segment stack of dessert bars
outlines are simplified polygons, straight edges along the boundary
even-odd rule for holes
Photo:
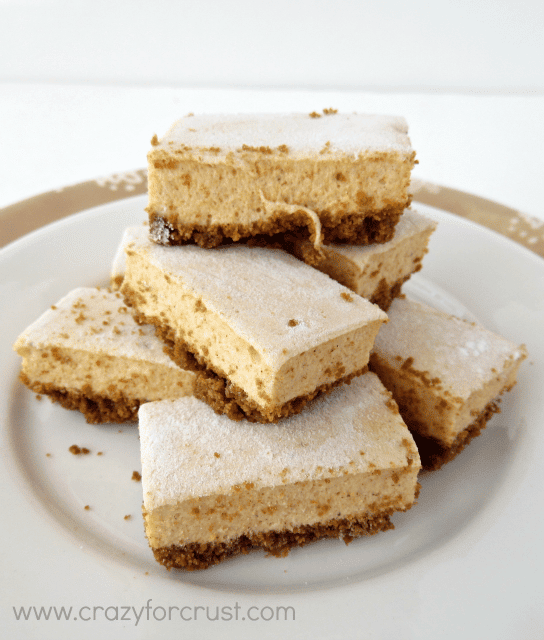
[[[409,300],[401,295],[401,285],[421,266],[435,223],[410,208],[409,182],[415,159],[403,118],[345,114],[326,108],[322,113],[248,116],[188,116],[177,122],[161,140],[154,136],[149,154],[149,223],[125,230],[112,270],[112,291],[77,290],[58,303],[20,336],[15,347],[23,357],[22,379],[28,386],[86,414],[89,422],[139,418],[146,536],[157,560],[169,568],[201,569],[257,547],[277,556],[320,538],[343,538],[345,542],[391,528],[390,515],[412,507],[420,490],[417,479],[420,468],[434,469],[456,456],[497,409],[497,397],[512,386],[526,350],[484,329]],[[89,353],[85,375],[75,379],[73,361]],[[48,375],[39,374],[48,353]],[[99,355],[99,367],[88,366]]]

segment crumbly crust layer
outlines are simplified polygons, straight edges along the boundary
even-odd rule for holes
[[[403,284],[410,279],[411,275],[410,274],[389,285],[383,277],[376,290],[370,299],[370,301],[380,307],[386,313],[394,299],[402,295],[401,290]]]
[[[217,413],[227,415],[230,419],[239,421],[245,419],[251,422],[274,423],[283,418],[300,413],[306,404],[319,395],[330,391],[341,384],[350,382],[355,377],[363,374],[368,370],[368,366],[332,382],[319,386],[307,395],[297,397],[279,406],[271,406],[264,409],[251,400],[243,389],[229,381],[224,372],[216,370],[202,357],[191,352],[186,342],[178,338],[173,330],[158,318],[146,316],[135,309],[130,288],[126,286],[123,291],[127,304],[131,306],[133,316],[138,323],[155,325],[156,334],[165,344],[164,351],[179,367],[196,373],[193,395],[207,404]]]
[[[368,367],[362,369],[331,383],[327,383],[318,387],[312,392],[306,395],[297,397],[278,407],[272,407],[265,412],[257,405],[251,401],[243,390],[229,382],[226,378],[221,377],[209,370],[198,372],[195,381],[194,396],[207,404],[218,414],[224,414],[233,420],[240,420],[244,419],[250,422],[275,423],[279,420],[300,413],[307,403],[319,395],[330,392],[334,388],[344,383],[349,384],[354,377],[361,375],[367,371]]]
[[[177,215],[163,215],[148,208],[151,238],[160,236],[162,244],[173,245],[196,244],[204,248],[213,248],[245,238],[263,236],[262,241],[267,237],[285,233],[295,233],[298,237],[316,241],[313,225],[309,227],[309,219],[307,213],[277,213],[265,219],[249,224],[236,224],[186,225],[180,222]],[[321,222],[322,241],[325,244],[339,243],[363,245],[388,242],[393,238],[395,228],[405,208],[410,205],[410,199],[399,204],[392,204],[381,210],[362,213],[350,213],[339,216],[334,216],[328,212],[316,212]],[[153,232],[160,228],[160,233]]]
[[[177,568],[189,571],[205,569],[237,555],[246,554],[253,550],[260,549],[275,557],[285,557],[293,547],[301,547],[321,539],[332,538],[341,538],[347,544],[357,537],[373,535],[381,531],[391,530],[395,527],[390,521],[390,516],[396,510],[391,508],[376,515],[365,514],[351,518],[339,519],[332,519],[326,522],[297,527],[289,531],[273,531],[244,535],[225,543],[193,543],[181,546],[177,545],[153,549],[155,559],[168,569]]]
[[[88,424],[113,423],[120,423],[136,421],[140,403],[139,399],[129,399],[117,392],[115,400],[104,396],[93,394],[89,388],[79,392],[63,389],[49,383],[33,382],[21,371],[19,378],[33,392],[49,396],[53,402],[57,402],[62,406],[67,409],[80,411],[85,417]]]
[[[431,437],[421,436],[411,428],[408,421],[407,424],[417,445],[420,455],[423,470],[428,471],[433,471],[437,470],[460,454],[463,449],[470,443],[472,439],[480,435],[481,431],[487,426],[487,423],[495,413],[500,413],[499,400],[494,400],[488,404],[485,408],[467,428],[460,432],[452,445],[448,447]]]

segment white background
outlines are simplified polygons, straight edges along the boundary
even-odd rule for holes
[[[253,0],[112,0],[3,0],[0,4],[1,40],[5,55],[0,58],[0,78],[6,80],[216,86],[411,89],[544,90],[543,59],[544,4],[537,0],[383,0],[377,3],[352,0],[278,0],[261,2]]]
[[[433,1],[277,0],[270,2],[242,0],[223,1],[127,0],[0,0],[0,207],[41,192],[103,175],[143,167],[152,133],[161,134],[176,119],[189,111],[306,111],[331,106],[344,110],[392,113],[406,116],[420,163],[414,176],[491,198],[529,214],[544,218],[541,191],[544,163],[544,3],[536,0]]]

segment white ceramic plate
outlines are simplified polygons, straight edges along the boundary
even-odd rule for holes
[[[168,572],[155,562],[144,538],[141,514],[141,484],[130,478],[140,468],[137,426],[88,425],[78,413],[66,411],[45,398],[40,401],[17,381],[19,359],[10,348],[20,331],[73,287],[106,284],[112,259],[124,227],[144,220],[145,195],[91,209],[41,229],[0,250],[0,368],[3,382],[0,391],[0,481],[2,489],[2,627],[9,638],[68,638],[209,637],[216,634],[229,638],[280,637],[345,638],[541,638],[544,631],[541,576],[544,571],[542,479],[544,475],[544,341],[544,261],[517,244],[472,223],[420,204],[417,209],[440,220],[422,271],[409,282],[406,290],[435,306],[474,318],[517,343],[526,343],[530,356],[521,369],[518,386],[503,400],[502,411],[461,456],[438,472],[422,477],[419,504],[409,512],[394,516],[395,530],[346,545],[331,540],[293,551],[284,559],[268,558],[257,552],[200,573]],[[74,456],[67,451],[73,443],[92,450],[87,456]]]

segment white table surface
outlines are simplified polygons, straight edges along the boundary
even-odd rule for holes
[[[0,208],[43,192],[99,177],[145,167],[149,141],[154,133],[161,135],[177,118],[189,112],[244,112],[311,111],[333,106],[339,110],[404,115],[409,122],[411,139],[420,163],[413,172],[414,178],[458,189],[496,201],[529,215],[544,219],[541,191],[544,168],[544,95],[504,95],[439,93],[373,93],[358,91],[339,91],[212,89],[12,83],[1,83],[0,88],[0,173],[1,179]]]

